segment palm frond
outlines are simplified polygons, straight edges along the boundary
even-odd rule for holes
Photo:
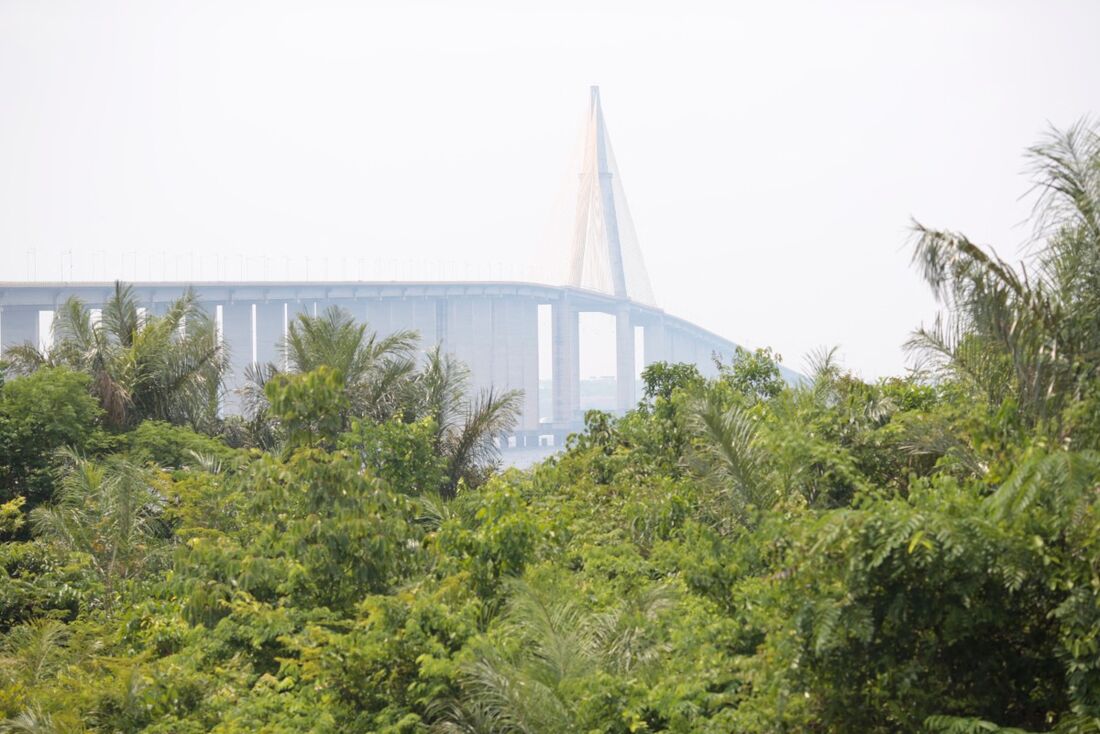
[[[130,347],[141,326],[143,320],[140,313],[138,300],[131,286],[116,280],[114,292],[104,305],[101,314],[101,322],[106,332],[112,335],[122,347]]]
[[[369,417],[374,420],[386,420],[397,411],[416,367],[413,355],[418,338],[414,331],[401,331],[382,337],[370,331],[365,323],[358,323],[350,313],[334,305],[315,317],[300,313],[289,325],[282,349],[288,366],[295,371],[306,372],[325,366],[341,371],[346,382],[346,393],[353,415]]]
[[[911,349],[927,351],[942,362],[950,363],[959,373],[968,375],[990,398],[1015,393],[1023,410],[1038,422],[1057,412],[1059,402],[1069,397],[1078,377],[1081,341],[1064,330],[1069,323],[1063,306],[1041,280],[1033,281],[1022,266],[1018,272],[993,253],[987,253],[960,234],[926,229],[915,224],[916,245],[913,258],[936,295],[948,309],[948,318],[940,320],[932,330],[922,329],[910,342]],[[996,369],[996,355],[1003,355],[1008,372]]]
[[[592,657],[594,646],[581,607],[570,598],[537,589],[519,580],[510,582],[510,593],[507,609],[508,620],[514,633],[522,637],[538,670],[538,677],[545,685],[556,686],[569,677],[582,675],[592,668],[595,662]]]
[[[252,421],[261,419],[266,415],[269,408],[269,402],[265,392],[265,387],[269,381],[281,372],[275,363],[268,362],[264,364],[249,364],[245,367],[243,384],[237,391],[242,403],[244,417],[248,420]]]
[[[37,345],[28,342],[20,345],[9,345],[4,347],[4,357],[6,364],[6,371],[15,376],[26,375],[44,367],[55,366],[49,353],[39,349]]]
[[[67,661],[67,645],[70,634],[68,626],[57,619],[39,618],[12,628],[0,642],[0,668],[4,671],[2,675],[14,682],[21,681],[32,686],[37,685],[56,675]]]
[[[461,423],[467,396],[466,392],[470,374],[469,369],[452,355],[444,352],[438,344],[426,355],[425,364],[418,379],[420,395],[417,415],[432,418],[435,422],[437,434],[440,439],[458,429]]]
[[[912,260],[926,282],[940,301],[949,305],[966,304],[982,293],[1008,290],[1020,296],[1024,290],[1024,285],[1010,266],[993,253],[989,254],[961,234],[944,230],[928,229],[918,222],[913,222],[915,242]]]
[[[763,500],[759,495],[763,485],[762,476],[763,468],[756,438],[756,423],[748,413],[738,406],[725,406],[711,396],[703,396],[692,402],[687,423],[695,436],[688,462],[697,474],[707,478],[729,495],[734,504],[735,513],[741,514],[751,505],[757,505]]]
[[[0,734],[59,734],[62,730],[55,722],[52,715],[36,707],[32,707],[15,716],[0,721]]]
[[[522,392],[514,390],[498,393],[492,388],[483,389],[468,405],[462,425],[444,437],[444,448],[448,461],[449,486],[452,491],[460,480],[478,481],[477,474],[485,472],[499,460],[499,449],[492,439],[514,428],[522,403]]]
[[[1079,236],[1074,238],[1100,242],[1100,125],[1084,117],[1063,131],[1051,127],[1043,141],[1027,150],[1033,184],[1033,193],[1037,194],[1033,212],[1036,240],[1041,241],[1071,232]]]
[[[507,582],[508,600],[493,633],[501,644],[486,643],[475,649],[475,657],[460,668],[461,697],[435,703],[429,711],[435,732],[581,732],[576,702],[569,692],[596,672],[612,673],[645,680],[658,665],[668,647],[653,638],[659,615],[670,610],[676,597],[669,588],[660,585],[637,595],[602,613],[593,613],[584,608],[573,595],[561,589],[537,587],[517,578]]]
[[[1083,497],[1094,495],[1100,485],[1100,452],[1094,451],[1058,452],[1043,455],[1024,463],[985,501],[997,517],[1009,518],[1022,513],[1033,504],[1044,502],[1062,517],[1072,517],[1070,509]]]
[[[164,501],[151,485],[148,470],[116,457],[99,464],[70,452],[61,452],[62,467],[56,503],[35,508],[31,518],[36,535],[66,551],[82,554],[89,559],[96,574],[100,576],[107,588],[107,603],[110,603],[115,580],[133,578],[152,566],[163,556],[165,531],[161,517]]]
[[[68,299],[56,310],[51,328],[53,345],[54,359],[75,369],[85,369],[93,363],[96,355],[101,347],[101,333],[92,322],[91,315],[81,300],[74,296]]]

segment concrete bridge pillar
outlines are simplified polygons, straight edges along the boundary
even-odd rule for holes
[[[261,365],[272,363],[282,366],[281,346],[285,337],[286,304],[281,301],[269,301],[256,304],[255,315],[256,362]]]
[[[512,351],[522,349],[522,335],[516,331],[512,300],[505,298],[497,298],[491,301],[491,315],[489,329],[491,342],[490,353],[490,370],[489,381],[495,392],[522,388],[522,372],[517,369],[518,360]]]
[[[453,355],[467,366],[470,372],[470,387],[471,396],[481,390],[491,386],[502,389],[506,386],[500,379],[499,366],[495,364],[499,335],[494,325],[494,299],[480,296],[457,296],[449,299],[443,327],[442,351]]]
[[[493,362],[494,342],[493,317],[493,300],[487,297],[470,297],[470,321],[472,341],[472,348],[464,360],[470,369],[472,386],[475,391],[491,387],[503,388],[504,384],[494,384]]]
[[[668,338],[663,321],[652,321],[644,326],[644,366],[648,366],[656,362],[668,360]]]
[[[538,430],[540,422],[540,414],[539,345],[538,308],[537,304],[531,303],[526,306],[522,316],[522,328],[526,336],[521,358],[522,364],[524,399],[523,413],[520,426],[525,430]]]
[[[445,346],[448,342],[448,308],[447,299],[443,298],[435,300],[435,332],[433,341],[429,343],[424,344],[426,350],[432,349],[437,345],[441,345],[445,350]]]
[[[417,331],[415,308],[415,301],[406,298],[390,302],[390,322],[388,330],[377,332],[379,336],[387,336],[398,331]]]
[[[566,299],[552,304],[552,353],[553,375],[553,422],[558,423],[570,423],[578,419],[580,410],[579,381],[579,313]]]
[[[681,331],[677,329],[669,333],[669,354],[668,361],[672,363],[695,363],[695,356],[693,346],[690,342],[688,336]]]
[[[390,301],[383,299],[370,299],[365,304],[365,308],[361,307],[357,310],[357,318],[360,313],[365,311],[365,319],[368,330],[376,333],[381,337],[388,336],[398,329],[392,325],[392,305]]]
[[[695,340],[696,362],[699,368],[700,372],[704,376],[709,378],[717,376],[717,370],[713,361],[713,353],[709,344],[700,340]]]
[[[537,304],[526,299],[504,297],[493,300],[492,329],[493,334],[492,345],[493,364],[492,371],[492,383],[495,390],[518,389],[523,391],[522,412],[516,428],[522,430],[537,430],[539,423],[538,390],[538,315]]]
[[[4,306],[0,311],[0,356],[9,348],[29,343],[38,349],[40,340],[39,329],[39,308],[31,306]]]
[[[244,383],[244,374],[246,367],[252,363],[253,337],[253,304],[249,302],[222,302],[221,336],[222,344],[229,350],[229,368],[225,383],[227,394],[225,402],[225,414],[235,414],[241,411],[241,401],[236,392]]]
[[[636,402],[635,391],[636,380],[635,375],[636,368],[635,361],[635,335],[629,307],[624,306],[616,312],[616,409],[622,414],[634,407]]]
[[[433,298],[417,298],[413,303],[413,316],[414,320],[413,327],[419,336],[419,350],[428,352],[439,340],[439,330],[437,322],[438,313],[437,300]]]
[[[442,342],[442,351],[453,355],[459,360],[465,363],[472,373],[474,369],[473,357],[476,350],[474,334],[479,327],[475,322],[471,299],[463,297],[454,297],[448,300],[447,306],[445,338]],[[481,323],[480,328],[485,331],[491,331],[491,323]],[[479,387],[478,383],[471,381],[470,387],[475,390]]]

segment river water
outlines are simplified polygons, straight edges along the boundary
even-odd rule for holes
[[[561,451],[564,447],[558,446],[543,446],[539,447],[511,448],[501,451],[501,462],[502,468],[514,468],[525,469]]]

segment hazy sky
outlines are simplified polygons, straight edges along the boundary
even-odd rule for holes
[[[588,85],[598,83],[639,238],[660,307],[748,346],[772,345],[796,368],[814,347],[839,344],[845,363],[868,378],[900,371],[906,362],[900,344],[935,307],[907,261],[909,219],[961,230],[1011,256],[1027,236],[1023,150],[1051,123],[1060,127],[1100,110],[1100,2],[621,2],[207,2],[0,0],[0,278],[227,277],[333,277],[517,277],[552,246],[565,258],[568,244],[544,242],[586,104]]]

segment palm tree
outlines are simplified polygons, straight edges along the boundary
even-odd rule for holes
[[[44,352],[29,344],[11,350],[12,368],[17,372],[29,372],[41,366],[65,366],[92,376],[92,389],[104,410],[109,424],[118,428],[131,426],[147,418],[208,429],[216,419],[218,394],[228,362],[225,350],[218,342],[214,323],[199,306],[194,293],[189,291],[169,306],[165,315],[155,316],[142,311],[132,287],[116,281],[115,290],[96,321],[81,299],[71,297],[58,309],[52,325],[53,345]]]
[[[426,355],[425,364],[415,383],[417,390],[407,407],[413,418],[431,417],[436,427],[436,451],[447,460],[448,483],[444,488],[444,494],[451,497],[461,480],[473,485],[479,484],[499,460],[499,450],[492,439],[513,428],[522,404],[522,392],[514,390],[499,392],[491,388],[483,389],[471,397],[469,393],[469,369],[452,355],[443,353],[441,347],[437,346]]]
[[[717,527],[727,528],[730,522],[749,527],[759,520],[759,513],[781,502],[821,508],[846,504],[868,482],[850,449],[864,432],[888,423],[899,408],[887,395],[843,372],[834,348],[815,351],[807,359],[806,377],[798,383],[764,399],[758,394],[730,391],[722,380],[694,389],[687,397],[684,423],[690,439],[682,461],[691,474],[714,487],[714,506],[702,508],[710,512]]]
[[[340,371],[346,382],[347,414],[343,417],[346,426],[354,416],[379,422],[392,419],[412,421],[430,417],[436,426],[435,450],[447,460],[447,482],[443,494],[452,496],[460,481],[475,485],[484,479],[500,457],[493,438],[512,428],[521,408],[521,391],[500,392],[490,388],[471,395],[469,387],[470,373],[466,366],[437,346],[426,355],[423,366],[418,370],[414,356],[418,338],[414,332],[402,331],[381,338],[340,307],[330,307],[317,317],[301,314],[289,327],[284,349],[289,367],[295,372],[308,372],[323,366]],[[253,371],[243,393],[248,418],[253,426],[266,426],[265,431],[271,431],[263,385],[278,372],[273,364]]]
[[[350,416],[364,416],[378,421],[387,420],[398,412],[416,367],[414,355],[418,337],[413,331],[399,331],[384,337],[368,330],[366,324],[359,323],[345,310],[332,305],[317,317],[302,314],[289,325],[284,348],[290,369],[299,372],[309,372],[323,365],[335,369],[345,377]]]
[[[566,594],[535,588],[519,580],[513,582],[505,613],[496,633],[517,644],[499,646],[518,651],[507,655],[494,645],[483,644],[473,660],[463,667],[461,679],[462,699],[442,703],[432,711],[436,720],[432,730],[443,733],[560,734],[579,731],[576,706],[569,693],[571,685],[594,673],[605,672],[644,680],[668,648],[650,634],[656,619],[673,605],[674,597],[667,587],[652,587],[602,613],[587,611]]]
[[[914,261],[946,310],[931,327],[919,329],[908,345],[927,357],[934,369],[970,384],[994,406],[1011,397],[1031,424],[1041,424],[1049,418],[1057,429],[1063,405],[1080,397],[1083,386],[1100,371],[1100,130],[1084,120],[1063,132],[1052,130],[1044,141],[1028,150],[1037,200],[1033,214],[1035,241],[1028,261],[1015,268],[991,251],[977,246],[962,234],[915,225]]]
[[[767,499],[767,484],[765,480],[763,455],[757,435],[757,423],[746,408],[735,403],[727,406],[710,391],[706,391],[689,402],[687,424],[693,438],[684,461],[694,474],[710,482],[718,489],[718,493],[727,503],[734,517],[741,523],[748,522],[753,509],[771,506]]]
[[[118,582],[137,577],[155,564],[166,547],[166,534],[161,518],[163,498],[150,484],[149,471],[118,457],[109,458],[105,463],[97,463],[65,451],[61,456],[65,465],[55,505],[36,508],[31,514],[35,535],[67,552],[82,554],[90,560],[92,569],[104,584],[106,604],[110,606]]]
[[[281,437],[278,423],[270,414],[270,404],[265,391],[266,384],[282,372],[273,361],[262,364],[250,364],[245,367],[243,384],[237,391],[241,399],[244,440],[248,445],[266,450],[272,449],[279,444]]]
[[[56,675],[67,661],[68,626],[59,620],[47,618],[39,618],[12,628],[0,641],[0,676],[9,684],[20,683],[33,689]]]
[[[32,707],[13,717],[0,721],[0,734],[56,734],[61,731],[69,730],[58,726],[54,720],[53,716],[37,707]]]

